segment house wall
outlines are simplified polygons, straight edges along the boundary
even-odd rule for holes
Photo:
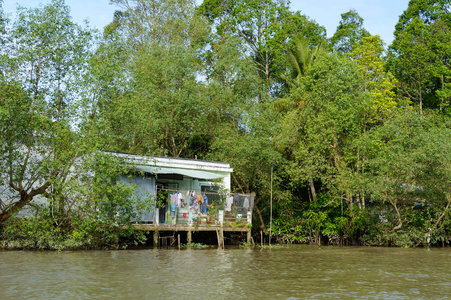
[[[142,165],[175,168],[179,168],[193,170],[198,170],[211,172],[223,175],[222,182],[224,188],[229,191],[231,187],[231,174],[233,171],[229,163],[206,161],[202,160],[160,157],[148,157],[137,155],[118,153],[111,153],[116,156],[128,160],[133,164]],[[187,181],[182,184],[184,184],[183,189],[194,190],[200,189],[200,184],[194,180],[193,182]]]
[[[155,201],[154,198],[156,194],[155,186],[156,187],[155,177],[132,176],[120,175],[120,181],[127,185],[136,185],[135,192],[137,197],[142,201]],[[139,216],[137,221],[146,222],[154,222],[154,203],[151,210],[147,211],[138,211]]]

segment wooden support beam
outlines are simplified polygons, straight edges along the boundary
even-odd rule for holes
[[[218,249],[220,246],[220,242],[219,229],[216,229],[217,238],[218,244]]]
[[[217,232],[218,244],[218,248],[220,248],[224,249],[224,232],[222,228],[215,231]]]
[[[229,226],[225,226],[221,227],[220,225],[200,225],[196,226],[180,225],[174,225],[176,226],[166,224],[162,225],[146,224],[134,224],[133,226],[136,230],[155,231],[155,230],[162,231],[178,231],[176,232],[185,231],[194,231],[198,232],[203,231],[215,231],[221,228],[227,232],[247,232],[250,228],[247,226],[235,226],[233,227]]]
[[[180,250],[181,247],[180,242],[180,234],[178,234],[178,249]]]
[[[190,244],[192,243],[192,231],[187,231],[187,243]]]
[[[157,230],[155,230],[153,234],[153,245],[154,247],[158,247],[159,243],[159,231]]]

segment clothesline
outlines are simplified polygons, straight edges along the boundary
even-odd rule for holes
[[[158,188],[157,186],[157,190],[169,191],[176,192],[185,193],[185,195],[187,191],[195,191],[196,193],[207,194],[216,195],[231,196],[236,195],[245,197],[249,197],[250,196],[249,194],[233,193],[229,193],[223,194],[216,192],[200,192],[197,190],[174,189],[168,188]]]
[[[210,192],[202,192],[194,190],[175,189],[167,188],[157,188],[157,190],[167,191],[172,192],[178,192],[184,194],[185,194],[189,191],[194,191],[196,193],[215,195],[221,195],[220,193]],[[224,196],[226,196],[225,194]]]

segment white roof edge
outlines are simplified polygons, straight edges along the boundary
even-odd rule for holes
[[[157,157],[143,156],[134,154],[116,153],[112,152],[108,152],[108,153],[121,158],[127,159],[133,163],[141,165],[145,165],[176,168],[193,169],[213,171],[231,173],[233,172],[233,168],[231,168],[229,163],[208,161],[192,159],[169,158],[167,157]]]

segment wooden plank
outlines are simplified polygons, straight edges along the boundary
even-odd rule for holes
[[[170,225],[165,225],[159,224],[161,225],[147,224],[133,224],[134,228],[138,230],[155,231],[193,231],[197,232],[204,231],[215,231],[222,228],[223,231],[232,232],[247,232],[251,230],[249,227],[225,226],[222,227],[218,225],[206,226],[197,226],[175,225],[176,226]]]

